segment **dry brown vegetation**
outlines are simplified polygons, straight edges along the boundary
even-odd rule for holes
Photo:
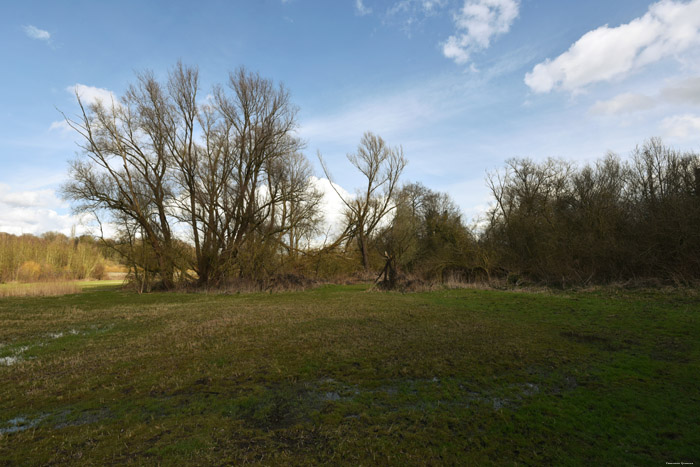
[[[89,236],[75,237],[71,238],[57,232],[46,232],[39,237],[28,234],[18,236],[0,232],[0,283],[15,281],[20,282],[29,282],[83,279],[89,277],[97,279],[105,279],[108,273],[123,270],[123,267],[105,258],[99,245],[95,239]]]
[[[0,285],[0,298],[11,297],[49,296],[56,296],[81,292],[81,287],[74,282],[39,282],[37,283],[10,283]]]

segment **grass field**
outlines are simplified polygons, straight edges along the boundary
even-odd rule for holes
[[[376,465],[381,464],[664,465],[668,462],[700,462],[700,295],[692,291],[603,291],[560,294],[465,290],[410,294],[367,292],[360,286],[328,286],[306,292],[275,294],[221,295],[165,293],[141,295],[103,288],[58,297],[0,298],[0,464],[46,464],[50,463],[217,464],[231,463]]]

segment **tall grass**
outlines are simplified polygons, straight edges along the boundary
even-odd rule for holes
[[[46,296],[53,296],[77,293],[81,292],[81,287],[74,282],[39,282],[37,283],[13,283],[0,285],[0,298],[11,297]]]
[[[100,279],[107,274],[107,265],[98,245],[91,237],[70,238],[59,233],[46,233],[39,237],[27,234],[18,236],[0,232],[0,282],[28,282],[82,279],[89,277]]]

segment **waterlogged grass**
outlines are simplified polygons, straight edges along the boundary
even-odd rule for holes
[[[459,290],[414,294],[365,292],[362,287],[325,287],[303,293],[224,295],[166,293],[139,295],[117,290],[86,290],[80,294],[46,298],[11,298],[0,300],[0,464],[76,463],[195,464],[396,464],[663,465],[667,462],[700,462],[700,297],[694,291],[598,292],[560,294]]]

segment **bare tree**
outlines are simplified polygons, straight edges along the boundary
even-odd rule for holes
[[[332,186],[345,205],[348,225],[344,234],[350,240],[355,240],[362,259],[362,264],[366,272],[370,268],[369,253],[369,240],[382,219],[393,209],[392,200],[392,195],[397,186],[399,178],[407,163],[400,146],[392,148],[388,146],[382,138],[370,132],[365,132],[356,153],[347,155],[348,160],[363,174],[367,183],[366,188],[359,189],[353,199],[346,199]],[[332,182],[331,175],[323,159],[319,156],[326,177]]]
[[[142,73],[119,102],[84,105],[77,95],[82,115],[76,120],[66,120],[82,137],[83,156],[71,164],[71,181],[63,187],[65,197],[78,203],[77,210],[105,213],[140,232],[158,259],[158,272],[165,286],[172,287],[177,276],[185,277],[189,269],[195,270],[201,284],[220,281],[232,274],[244,275],[249,268],[241,256],[241,251],[255,249],[262,245],[272,254],[277,254],[282,236],[310,228],[317,217],[318,196],[310,189],[309,166],[301,152],[302,143],[294,134],[297,110],[284,87],[241,68],[230,74],[227,86],[216,86],[208,103],[198,103],[198,70],[178,63],[165,84],[159,83],[150,72]],[[174,229],[177,224],[184,227],[194,247],[194,259],[184,265]]]
[[[150,73],[139,74],[137,84],[131,86],[120,102],[96,102],[87,106],[76,93],[81,112],[78,120],[66,119],[68,123],[82,138],[83,158],[72,161],[70,170],[71,180],[62,188],[65,198],[78,202],[77,210],[95,212],[106,211],[124,218],[138,226],[143,235],[143,240],[149,244],[157,258],[159,266],[159,273],[165,286],[173,287],[175,266],[172,251],[171,218],[168,213],[172,193],[169,172],[171,159],[168,152],[172,135],[167,133],[172,129],[170,113],[163,90]]]

